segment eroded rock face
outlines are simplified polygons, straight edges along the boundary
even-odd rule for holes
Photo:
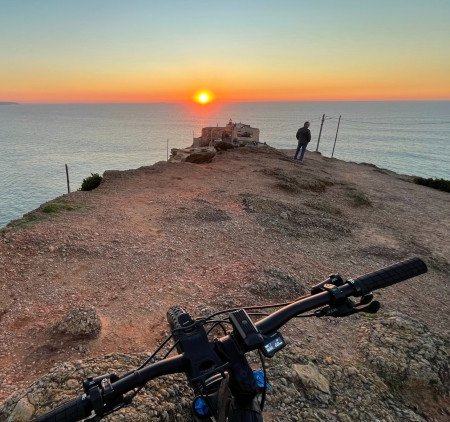
[[[334,356],[327,356],[310,345],[292,342],[286,337],[288,346],[267,362],[269,381],[272,387],[267,396],[267,409],[273,422],[316,421],[359,422],[407,422],[448,421],[448,413],[443,403],[448,389],[447,357],[444,339],[429,332],[426,326],[402,314],[388,314],[384,313],[370,318],[355,316],[355,325],[360,327],[357,335],[361,340],[356,355],[368,357],[355,360],[354,356],[341,355],[338,350]],[[11,422],[27,421],[50,410],[59,404],[82,393],[81,382],[85,377],[109,373],[122,374],[138,366],[147,356],[114,354],[102,357],[60,365],[37,381],[26,391],[13,396],[0,406],[0,420]],[[190,421],[190,411],[193,395],[183,375],[161,377],[150,382],[134,400],[132,405],[106,418],[107,421]],[[421,398],[403,394],[409,388],[414,387],[419,382],[434,393],[427,404]]]
[[[383,380],[392,386],[400,389],[422,387],[428,387],[444,393],[449,393],[449,342],[431,333],[426,325],[414,319],[399,313],[390,313],[384,318],[377,319],[368,331],[369,335],[366,349],[366,356],[369,363]]]
[[[27,422],[53,409],[61,403],[74,398],[83,393],[81,382],[86,377],[109,373],[122,374],[140,365],[148,356],[143,354],[137,355],[114,354],[82,361],[77,361],[60,365],[34,383],[25,393],[15,394],[0,406],[0,421],[17,422]],[[132,406],[125,408],[101,420],[110,421],[156,422],[163,421],[184,422],[190,420],[190,409],[193,397],[183,375],[177,376],[168,376],[149,382],[139,395],[134,398]]]
[[[52,327],[52,334],[70,336],[74,338],[94,338],[98,336],[101,330],[101,322],[95,308],[76,308],[71,310],[58,322]]]

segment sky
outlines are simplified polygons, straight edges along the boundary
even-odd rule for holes
[[[220,101],[309,101],[332,100],[450,100],[450,0],[309,0],[219,0],[0,0],[0,101],[40,103],[89,102],[167,102],[189,101],[197,90],[208,89]]]

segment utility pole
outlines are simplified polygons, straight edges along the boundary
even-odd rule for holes
[[[166,145],[166,152],[167,160],[165,161],[168,161],[169,157],[169,141],[167,138]]]
[[[319,148],[320,140],[323,126],[325,118],[325,114],[322,115],[320,130],[319,132],[318,139],[316,148],[316,152],[318,152]]]
[[[339,117],[336,133],[333,147],[331,158],[333,158],[335,147],[337,139],[341,118],[341,114]]]

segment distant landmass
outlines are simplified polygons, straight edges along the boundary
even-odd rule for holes
[[[14,102],[1,102],[0,100],[0,105],[17,105],[20,103]]]

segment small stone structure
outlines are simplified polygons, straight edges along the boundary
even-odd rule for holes
[[[200,137],[194,138],[192,147],[196,148],[199,147],[204,147],[212,145],[216,142],[221,141],[227,141],[241,145],[259,143],[259,128],[254,128],[249,125],[241,123],[235,123],[230,119],[228,123],[225,127],[206,127],[202,129],[202,134]]]

